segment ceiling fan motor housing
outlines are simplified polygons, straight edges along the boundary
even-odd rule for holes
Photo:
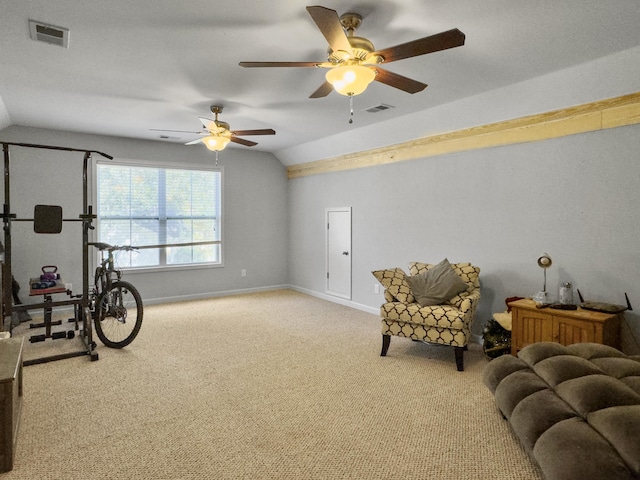
[[[330,46],[327,51],[328,53],[328,60],[333,63],[339,63],[356,59],[361,61],[365,61],[368,63],[380,63],[381,59],[378,55],[372,56],[368,58],[375,49],[373,43],[364,37],[348,37],[348,40],[352,48],[352,54],[341,50],[333,51]]]

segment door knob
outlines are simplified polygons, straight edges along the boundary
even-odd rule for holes
[[[343,251],[343,253],[341,254],[348,256],[349,254],[349,252],[347,251]]]

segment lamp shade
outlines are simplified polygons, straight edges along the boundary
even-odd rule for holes
[[[210,135],[201,139],[202,141],[209,150],[214,151],[220,151],[224,149],[230,141],[230,137],[215,135]]]
[[[544,253],[538,257],[537,263],[540,267],[545,269],[550,267],[552,264],[552,260],[548,253]]]
[[[334,89],[339,93],[346,96],[351,96],[358,95],[365,91],[367,87],[375,78],[376,72],[371,68],[360,65],[345,65],[332,68],[326,73],[326,80],[331,83]]]

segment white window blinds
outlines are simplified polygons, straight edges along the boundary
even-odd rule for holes
[[[97,199],[98,235],[99,241],[117,245],[132,245],[141,249],[133,252],[123,252],[118,259],[119,267],[131,267],[166,266],[210,263],[215,264],[221,263],[221,174],[220,170],[181,169],[99,163],[97,171]]]

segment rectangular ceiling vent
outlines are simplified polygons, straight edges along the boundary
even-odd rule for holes
[[[29,20],[30,36],[32,40],[39,41],[68,48],[70,29],[45,24],[37,21]]]
[[[371,113],[375,113],[389,109],[394,108],[393,106],[386,104],[379,104],[379,105],[371,107],[365,110],[367,112]]]

